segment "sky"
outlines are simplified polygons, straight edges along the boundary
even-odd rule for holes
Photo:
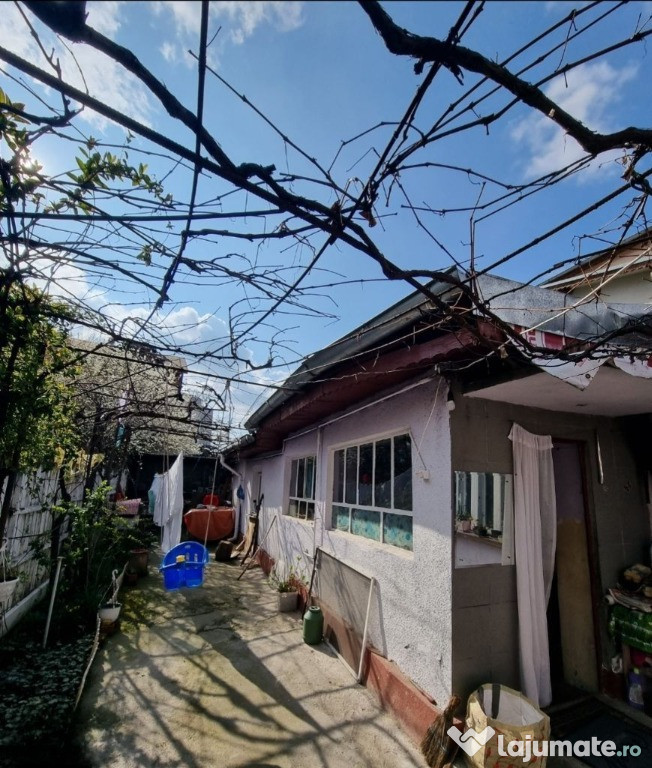
[[[413,71],[413,61],[391,55],[356,2],[253,2],[211,2],[209,65],[311,156],[328,168],[342,187],[368,175],[392,129],[381,123],[400,120],[421,79]],[[284,344],[276,350],[274,369],[247,374],[250,382],[281,381],[304,356],[336,340],[407,294],[409,286],[383,280],[379,268],[363,255],[337,244],[327,251],[305,284],[350,283],[315,290],[308,302],[324,316],[285,313],[274,318]],[[189,50],[198,51],[199,2],[88,2],[88,23],[130,50],[192,111],[196,107],[197,65]],[[582,156],[578,146],[543,116],[518,105],[488,131],[479,127],[436,144],[421,160],[477,169],[512,185],[530,181]],[[611,131],[630,125],[650,126],[652,70],[646,44],[621,49],[604,59],[590,62],[546,84],[546,93],[597,131]],[[612,156],[602,158],[566,183],[487,220],[476,214],[474,248],[477,269],[489,268],[502,257],[621,183],[622,165]],[[451,265],[450,254],[465,267],[470,262],[470,214],[422,214],[436,240],[420,228],[395,187],[388,204],[379,199],[375,212],[380,224],[370,233],[387,256],[406,268],[443,269]],[[311,166],[210,73],[206,81],[204,123],[233,161],[276,165],[278,172],[308,173]],[[109,59],[84,45],[72,45],[78,67],[48,31],[33,21],[45,41],[60,52],[67,81],[81,86],[80,69],[90,94],[191,148],[193,134],[168,116],[143,85]],[[489,2],[462,41],[491,59],[502,60],[537,33],[585,2]],[[235,285],[202,287],[180,283],[173,287],[171,303],[154,319],[191,351],[199,352],[225,333],[229,304],[252,295]],[[603,247],[600,235],[622,216],[623,198],[493,271],[512,280],[531,280],[555,263]],[[463,175],[417,167],[400,175],[412,204],[447,210],[487,199],[491,191]],[[558,61],[574,61],[643,27],[652,10],[652,2],[632,2],[581,40],[559,50]],[[56,274],[53,290],[87,292],[88,301],[107,307],[119,319],[150,317],[153,296],[97,290],[70,264]],[[417,33],[444,38],[464,5],[458,2],[403,2],[383,4],[398,24]],[[267,247],[220,241],[210,244],[199,241],[188,247],[191,256],[240,254],[259,263],[296,271],[310,256],[308,249]],[[42,63],[43,57],[13,3],[4,2],[0,44],[27,59]],[[463,90],[449,71],[442,71],[421,105],[417,125],[427,127]],[[177,199],[188,199],[192,179],[190,171],[150,159],[151,171],[165,176],[166,187]],[[48,174],[69,171],[70,156],[53,137],[38,144],[38,160]],[[81,130],[105,141],[124,142],[124,130],[86,109],[78,121]],[[240,423],[264,395],[260,387],[233,387],[230,418]],[[298,183],[295,188],[331,205],[336,200],[331,190]],[[200,179],[198,200],[206,202],[218,195],[214,180]],[[243,352],[258,364],[265,360],[266,346],[250,341]],[[0,86],[12,95],[19,86],[0,71]],[[563,40],[573,29],[567,24],[554,39]],[[534,67],[529,76],[545,72]],[[602,11],[615,4],[601,3]]]

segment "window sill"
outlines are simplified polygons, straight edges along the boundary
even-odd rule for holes
[[[308,520],[289,515],[283,513],[282,518],[285,520],[289,520],[293,522],[299,523],[305,526],[314,527],[314,520]]]
[[[481,536],[472,532],[456,531],[456,536],[458,536],[478,542],[488,544],[493,546],[502,548],[502,538],[501,540],[488,536]]]
[[[356,544],[373,551],[397,556],[410,561],[414,560],[414,550],[409,550],[384,543],[334,528],[324,530],[327,534],[342,538],[346,541]]]

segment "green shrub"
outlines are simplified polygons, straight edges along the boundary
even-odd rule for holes
[[[56,745],[62,742],[66,735],[73,715],[76,696],[92,647],[93,635],[89,634],[64,644],[58,644],[43,650],[39,641],[27,638],[25,631],[17,631],[2,639],[0,646],[0,695],[2,699],[0,710],[0,747],[27,745],[33,743],[42,746],[49,744]]]

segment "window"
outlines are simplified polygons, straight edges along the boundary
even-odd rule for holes
[[[455,525],[455,567],[460,568],[486,564],[498,564],[509,565],[513,564],[512,535],[506,533],[507,545],[503,547],[505,530],[513,531],[513,497],[512,493],[513,477],[508,474],[465,471],[455,471],[454,515]]]
[[[291,463],[289,497],[287,515],[306,520],[314,520],[315,472],[315,456],[310,456],[302,458],[293,459]]]
[[[412,471],[411,438],[409,434],[402,434],[336,450],[333,459],[332,528],[412,551]]]

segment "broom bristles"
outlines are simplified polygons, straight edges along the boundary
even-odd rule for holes
[[[452,724],[455,712],[460,702],[460,697],[453,695],[443,713],[432,722],[423,738],[420,747],[429,768],[444,768],[451,763],[455,756],[456,746],[450,739],[447,732]]]

